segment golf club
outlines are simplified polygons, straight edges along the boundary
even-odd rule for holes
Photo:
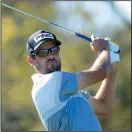
[[[86,40],[90,42],[92,42],[91,38],[88,37],[79,33],[77,33],[68,29],[65,28],[50,21],[46,20],[42,18],[40,18],[38,17],[23,11],[8,5],[0,1],[1,5],[14,10],[21,13],[26,15],[37,19],[41,21],[52,25],[61,29],[74,35],[75,36],[79,37]]]
[[[74,35],[75,36],[79,37],[86,40],[90,42],[92,42],[91,38],[90,38],[87,36],[83,35],[79,33],[77,33],[68,29],[63,27],[48,20],[46,20],[42,18],[40,18],[36,16],[23,11],[8,5],[0,1],[1,5],[14,10],[21,13],[34,18],[41,21],[52,25],[61,29]],[[115,46],[114,43],[110,42],[111,50],[113,46],[113,50]],[[118,54],[120,53],[120,49],[119,48],[115,48],[118,50],[114,51],[114,52]]]

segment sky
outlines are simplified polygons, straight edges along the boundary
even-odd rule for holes
[[[131,21],[131,1],[117,1],[115,2],[118,7],[119,5],[119,9],[120,7],[123,12],[126,18],[130,21]]]
[[[110,6],[107,2],[103,1],[67,1],[58,1],[60,2],[56,2],[56,6],[58,11],[57,13],[57,17],[58,17],[57,21],[54,22],[58,24],[59,24],[65,27],[74,31],[81,31],[83,26],[87,24],[88,26],[88,22],[84,22],[84,18],[81,15],[81,14],[71,16],[70,12],[75,10],[74,9],[78,7],[78,5],[82,7],[84,11],[91,13],[91,14],[94,19],[95,25],[96,25],[101,28],[109,23],[109,24],[113,24],[119,26],[122,24],[120,19],[112,10]],[[131,22],[131,1],[115,1],[115,3],[117,7],[126,18]]]

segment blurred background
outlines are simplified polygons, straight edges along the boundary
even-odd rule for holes
[[[63,44],[61,47],[62,65],[62,71],[78,71],[88,69],[93,63],[96,58],[96,56],[91,50],[88,42],[52,26],[37,20],[31,17],[27,16],[5,7],[1,7],[2,15],[2,85],[2,130],[7,132],[10,131],[43,131],[45,130],[40,120],[36,109],[34,105],[32,100],[31,93],[33,83],[31,79],[31,75],[35,73],[27,61],[26,44],[29,36],[34,32],[41,29],[49,31],[54,33]],[[7,4],[37,16],[54,22],[71,30],[81,33],[90,37],[92,33],[97,36],[104,37],[109,37],[113,42],[118,44],[121,50],[121,61],[119,65],[118,72],[116,94],[115,100],[113,106],[113,111],[111,115],[104,117],[98,117],[101,123],[103,130],[123,130],[121,131],[131,130],[131,1],[62,1],[46,1],[38,0],[34,1],[28,0],[23,0],[19,1],[15,0],[2,0]],[[97,91],[101,83],[99,83],[85,89],[91,94],[94,95]]]

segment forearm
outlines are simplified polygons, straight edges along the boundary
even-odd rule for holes
[[[92,40],[93,40],[92,44],[90,44],[93,51],[97,54],[98,54],[98,56],[96,60],[92,66],[89,70],[91,72],[95,73],[94,78],[98,80],[98,82],[104,80],[102,79],[106,78],[107,75],[109,71],[110,65],[110,49],[109,42],[105,40],[100,38],[98,39],[96,39],[91,36]],[[99,45],[100,43],[101,47]]]
[[[105,78],[106,78],[109,72],[110,64],[110,58],[109,51],[105,50],[103,51],[102,51],[96,60],[93,65],[88,71],[93,73],[93,78],[95,78],[95,80],[94,84],[101,81]],[[93,80],[92,77],[91,79]]]
[[[99,71],[101,69],[105,71],[105,73],[108,73],[109,72],[110,64],[110,55],[109,51],[105,50],[103,50],[97,58],[93,65],[90,69],[92,72],[92,70]]]
[[[117,63],[113,64],[111,64],[110,70],[108,75],[106,79],[103,80],[101,85],[96,95],[95,94],[95,98],[96,98],[104,103],[108,109],[109,110],[111,110],[113,101],[115,94],[116,84],[117,68]]]
[[[92,67],[88,70],[86,70],[82,72],[78,72],[77,75],[79,89],[83,89],[93,84],[97,83],[101,81],[105,78],[106,78],[106,77],[108,73],[110,60],[109,51],[104,51],[106,50],[102,51],[100,55],[96,60]]]

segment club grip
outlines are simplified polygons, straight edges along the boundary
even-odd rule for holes
[[[75,36],[79,37],[86,40],[90,42],[92,42],[91,38],[88,37],[78,33],[76,33]]]

